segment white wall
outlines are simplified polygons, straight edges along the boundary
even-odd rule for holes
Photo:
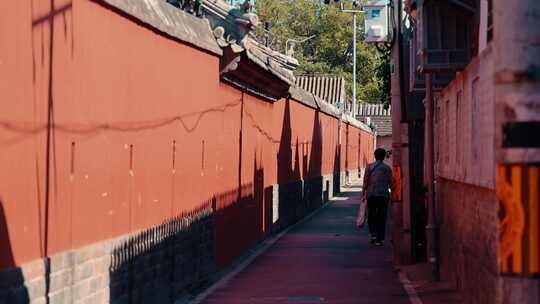
[[[436,122],[435,136],[436,144],[436,154],[435,159],[437,176],[456,181],[494,189],[495,185],[494,152],[494,104],[493,51],[490,44],[469,65],[465,70],[457,74],[456,78],[440,93],[436,100],[436,112],[435,116]]]

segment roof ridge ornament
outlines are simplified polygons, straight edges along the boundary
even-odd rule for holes
[[[168,3],[176,7],[189,13],[197,16],[198,17],[202,17],[203,15],[203,0],[166,0]]]

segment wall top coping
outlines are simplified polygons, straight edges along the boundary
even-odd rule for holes
[[[373,134],[372,130],[369,126],[362,122],[356,119],[349,115],[344,114],[335,106],[331,104],[320,98],[314,94],[303,89],[295,85],[292,85],[289,90],[290,96],[293,100],[331,116],[337,118],[346,123],[369,133]]]
[[[100,0],[103,2],[137,19],[143,23],[163,33],[179,40],[190,44],[214,54],[220,56],[224,53],[217,43],[214,37],[208,20],[204,18],[199,18],[175,7],[163,0]]]

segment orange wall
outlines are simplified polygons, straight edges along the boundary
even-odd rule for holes
[[[220,82],[218,57],[161,36],[91,1],[84,0],[54,1],[59,13],[50,15],[50,0],[2,1],[0,10],[7,13],[0,20],[0,185],[0,268],[21,264],[42,256],[81,246],[155,225],[177,214],[195,209],[215,195],[222,195],[222,208],[235,202],[234,195],[258,202],[257,188],[333,172],[339,125],[338,120],[293,101],[266,102]],[[253,231],[243,242],[245,247],[265,233],[262,205],[250,210],[256,217],[248,219],[245,212],[237,212]],[[357,167],[358,141],[371,142],[369,134],[348,126],[350,135],[347,168]],[[49,214],[45,217],[45,206],[48,202]]]

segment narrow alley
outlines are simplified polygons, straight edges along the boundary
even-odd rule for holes
[[[408,295],[404,289],[392,264],[392,250],[389,243],[380,248],[370,244],[366,226],[361,231],[354,227],[360,194],[360,187],[344,188],[343,194],[308,218],[294,227],[244,269],[228,281],[224,282],[201,303],[210,304],[241,304],[245,303],[262,304],[274,303],[279,304],[329,303],[336,304],[411,304]]]
[[[0,304],[493,304],[540,304],[540,0],[38,0],[0,1]]]

